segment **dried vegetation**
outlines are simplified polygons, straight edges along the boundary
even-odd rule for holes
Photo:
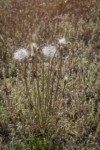
[[[100,1],[98,0],[23,0],[0,0],[0,149],[3,150],[77,150],[100,150]],[[27,49],[30,54],[29,58],[19,61],[13,59],[13,52],[20,47]],[[43,55],[42,51],[44,47],[50,44],[56,48],[58,54],[53,57]],[[59,43],[59,39],[63,38],[67,42],[63,43]]]

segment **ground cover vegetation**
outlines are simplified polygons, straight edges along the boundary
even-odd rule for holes
[[[100,1],[98,0],[23,0],[0,0],[0,150],[100,150]]]

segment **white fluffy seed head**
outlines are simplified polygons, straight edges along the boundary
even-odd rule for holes
[[[56,54],[57,51],[56,46],[50,45],[51,44],[48,45],[44,47],[43,46],[42,53],[45,55],[43,56],[50,57],[54,57],[57,53]]]
[[[65,45],[66,43],[66,39],[63,37],[58,40],[58,41],[60,45]]]
[[[29,53],[27,49],[23,48],[20,48],[18,49],[14,52],[13,57],[15,60],[19,60],[20,61],[28,57],[29,57]]]
[[[64,81],[67,81],[68,80],[68,76],[65,76],[64,79]]]

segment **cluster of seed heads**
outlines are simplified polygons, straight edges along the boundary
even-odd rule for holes
[[[15,60],[19,60],[20,61],[24,59],[29,57],[29,55],[34,56],[35,55],[33,49],[33,48],[38,49],[38,47],[36,43],[32,43],[31,46],[31,54],[27,49],[23,48],[19,48],[14,52],[13,57]],[[55,56],[57,56],[57,50],[56,46],[52,45],[53,44],[49,44],[43,47],[41,52],[42,52],[44,56],[48,57],[52,57],[51,58]],[[63,36],[62,38],[58,39],[58,43],[61,45],[65,45],[66,44],[66,40]]]

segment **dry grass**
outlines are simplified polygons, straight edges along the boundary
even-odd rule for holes
[[[99,150],[100,144],[100,66],[100,32],[99,30],[100,26],[100,4],[99,0],[84,0],[83,2],[80,0],[68,0],[64,1],[54,0],[13,0],[1,0],[0,3],[0,67],[0,149],[3,150],[73,150]],[[21,62],[13,60],[13,53],[17,48],[24,47],[30,51],[32,50],[31,43],[35,43],[38,45],[38,49],[34,49],[35,57],[31,57]],[[59,54],[52,59],[49,57],[45,57],[42,53],[42,48],[48,44],[55,45]],[[67,41],[65,45],[59,45],[58,39],[63,36]]]

